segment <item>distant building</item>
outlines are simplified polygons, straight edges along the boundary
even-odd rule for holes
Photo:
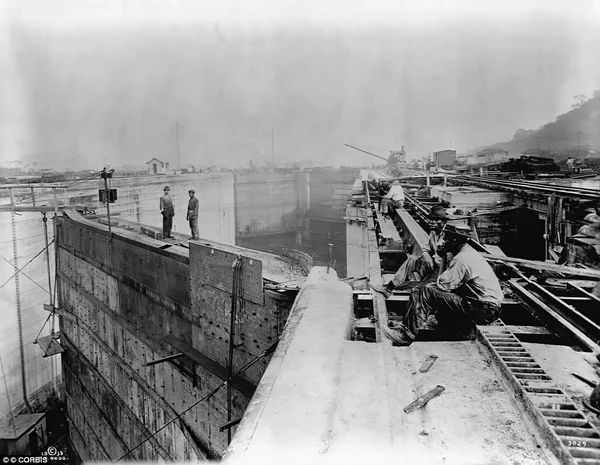
[[[148,173],[153,175],[160,174],[167,174],[169,171],[169,162],[162,159],[154,158],[149,161],[145,163],[148,165]]]
[[[389,160],[393,162],[394,163],[406,163],[406,153],[403,145],[401,151],[390,151],[390,155]]]
[[[196,171],[195,167],[191,164],[184,164],[181,170],[182,173],[195,173]]]
[[[491,147],[480,150],[473,158],[473,164],[481,165],[482,164],[489,164],[502,162],[509,160],[508,151],[498,148]]]
[[[439,152],[433,152],[432,162],[440,168],[446,168],[450,169],[456,163],[457,155],[457,150],[452,150],[446,149],[448,150],[437,151]]]

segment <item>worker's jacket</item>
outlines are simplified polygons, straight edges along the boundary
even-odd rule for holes
[[[199,206],[199,202],[197,198],[195,197],[191,197],[188,203],[188,207],[187,216],[188,219],[196,219],[198,218]]]

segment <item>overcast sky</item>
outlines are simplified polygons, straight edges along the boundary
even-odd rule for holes
[[[18,159],[58,167],[86,161],[91,169],[105,164],[142,164],[156,156],[176,162],[178,130],[181,163],[245,165],[252,159],[258,164],[272,157],[272,130],[275,136],[275,160],[281,162],[309,159],[332,165],[370,163],[372,158],[344,147],[345,142],[385,155],[403,145],[411,158],[450,146],[461,151],[511,138],[517,128],[534,129],[568,110],[575,94],[591,94],[600,84],[600,7],[596,1],[398,1],[264,1],[78,0],[14,0],[1,10],[0,38],[2,74],[1,82],[0,160]]]

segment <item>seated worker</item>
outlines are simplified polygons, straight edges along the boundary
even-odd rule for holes
[[[384,213],[388,214],[388,206],[392,206],[398,208],[402,206],[405,199],[404,191],[402,187],[398,181],[394,181],[390,189],[387,193],[383,198],[380,205],[380,210]]]
[[[387,283],[384,287],[376,285],[371,286],[375,291],[383,293],[387,298],[395,288],[406,287],[408,284],[413,285],[419,282],[427,281],[436,279],[443,264],[444,258],[438,252],[438,243],[442,235],[442,230],[448,219],[444,209],[440,204],[432,207],[429,214],[429,218],[432,222],[432,227],[426,248],[418,255],[409,254],[406,260],[400,267],[391,281]]]
[[[445,251],[452,253],[454,257],[449,266],[438,278],[436,282],[415,288],[411,294],[402,324],[394,329],[383,328],[383,332],[397,345],[410,345],[416,338],[420,329],[441,327],[459,330],[468,328],[470,322],[480,325],[490,324],[499,317],[503,295],[498,279],[487,261],[467,243],[470,236],[468,225],[447,225],[441,245]]]

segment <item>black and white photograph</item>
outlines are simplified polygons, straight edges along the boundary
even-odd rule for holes
[[[0,0],[0,464],[191,463],[318,465],[600,465],[600,0]]]

